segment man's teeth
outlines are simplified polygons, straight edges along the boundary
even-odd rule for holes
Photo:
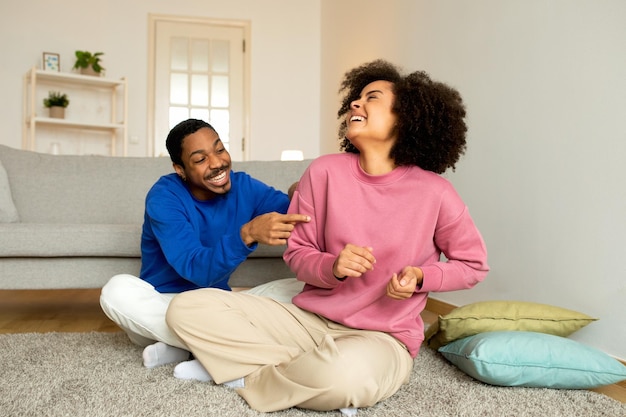
[[[364,117],[360,116],[352,116],[350,120],[351,121],[363,121],[364,119]]]
[[[215,177],[211,178],[210,179],[211,182],[219,182],[225,178],[226,176],[226,172],[222,172],[222,173]]]

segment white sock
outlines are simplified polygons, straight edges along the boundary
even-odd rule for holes
[[[346,407],[348,408],[343,408],[339,409],[342,415],[347,416],[353,416],[357,415],[358,409],[355,407]]]
[[[174,377],[186,380],[196,380],[202,382],[209,382],[213,381],[211,376],[197,359],[182,362],[174,368]],[[245,387],[244,382],[244,377],[235,380],[224,382],[223,385],[233,389]]]
[[[202,382],[209,382],[213,380],[206,370],[198,360],[194,359],[189,361],[182,362],[174,368],[174,377],[185,380],[196,380]]]
[[[142,354],[144,367],[151,368],[176,362],[180,362],[189,358],[189,352],[183,349],[168,345],[162,342],[158,342],[145,347]]]
[[[245,388],[244,378],[243,377],[232,381],[225,382],[222,384],[232,389],[241,388]]]

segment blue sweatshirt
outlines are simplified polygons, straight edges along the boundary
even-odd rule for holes
[[[251,177],[247,173],[231,171],[231,191],[207,201],[200,201],[194,198],[183,181],[174,173],[161,177],[147,193],[141,243],[142,261],[140,277],[151,284],[161,293],[177,293],[193,289],[208,287],[230,290],[228,283],[230,275],[257,247],[257,242],[248,247],[241,238],[240,230],[243,225],[259,215],[270,212],[286,213],[289,203],[287,195]]]

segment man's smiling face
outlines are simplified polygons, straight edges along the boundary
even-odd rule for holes
[[[216,132],[208,128],[203,128],[185,137],[182,143],[182,161],[185,166],[174,165],[176,171],[186,182],[191,193],[199,200],[209,200],[220,194],[225,194],[230,190],[231,186],[230,174],[231,170],[231,157]]]

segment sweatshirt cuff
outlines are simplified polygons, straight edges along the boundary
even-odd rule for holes
[[[335,256],[329,254],[323,257],[319,265],[320,269],[319,271],[319,275],[326,284],[328,288],[333,288],[341,284],[343,282],[335,277],[333,273],[333,265],[335,261]]]
[[[422,281],[422,285],[420,289],[415,292],[425,292],[438,291],[442,287],[443,277],[443,272],[438,266],[434,265],[430,265],[428,266],[424,266],[419,268],[423,271],[424,277]]]

